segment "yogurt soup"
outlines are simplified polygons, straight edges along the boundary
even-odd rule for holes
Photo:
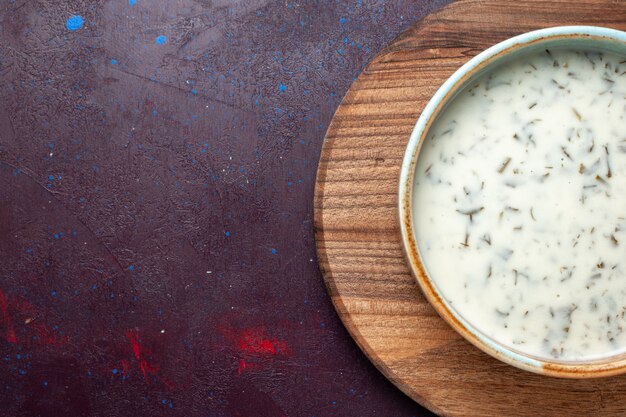
[[[626,57],[607,53],[556,49],[539,51],[510,61],[485,74],[459,94],[435,121],[422,145],[415,174],[413,210],[415,234],[423,264],[440,293],[454,310],[482,333],[517,352],[552,361],[587,361],[626,352]]]

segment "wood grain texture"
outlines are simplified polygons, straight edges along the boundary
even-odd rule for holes
[[[621,416],[626,414],[626,376],[597,380],[572,381],[539,376],[503,364],[473,347],[453,331],[435,312],[422,295],[406,264],[401,244],[397,214],[397,192],[400,167],[407,141],[420,112],[441,83],[462,64],[485,48],[522,32],[558,25],[596,25],[626,30],[626,2],[613,0],[575,1],[489,1],[467,0],[453,3],[416,24],[393,42],[370,63],[348,92],[336,113],[327,133],[321,156],[316,187],[315,204],[316,239],[320,265],[332,300],[345,325],[361,348],[382,373],[413,399],[439,414],[449,416],[568,416],[574,413],[587,416]]]

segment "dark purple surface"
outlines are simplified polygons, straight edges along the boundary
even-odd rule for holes
[[[0,5],[0,409],[7,416],[418,416],[429,415],[377,372],[344,330],[327,296],[315,258],[312,217],[312,199],[318,156],[327,126],[341,98],[363,67],[380,49],[414,21],[448,1],[417,1],[299,2],[180,0],[51,1],[5,0]]]

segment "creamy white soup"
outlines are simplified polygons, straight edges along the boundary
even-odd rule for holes
[[[419,252],[430,278],[453,309],[478,330],[496,341],[522,353],[545,359],[570,361],[591,360],[626,351],[626,57],[607,53],[567,50],[542,50],[499,66],[463,90],[435,121],[422,145],[415,175],[413,215]]]

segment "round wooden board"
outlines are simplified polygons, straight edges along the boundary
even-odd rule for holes
[[[493,359],[462,339],[438,316],[422,295],[406,264],[400,238],[397,211],[398,176],[407,141],[421,110],[442,82],[462,64],[485,48],[512,36],[531,30],[557,25],[596,25],[626,30],[626,0],[551,1],[467,0],[454,3],[427,17],[395,40],[371,62],[350,89],[337,111],[327,133],[321,155],[316,186],[315,205],[316,242],[320,264],[332,300],[345,325],[361,348],[382,373],[413,399],[440,415],[455,416],[626,416],[626,376],[594,380],[567,380],[545,377],[518,370]]]

